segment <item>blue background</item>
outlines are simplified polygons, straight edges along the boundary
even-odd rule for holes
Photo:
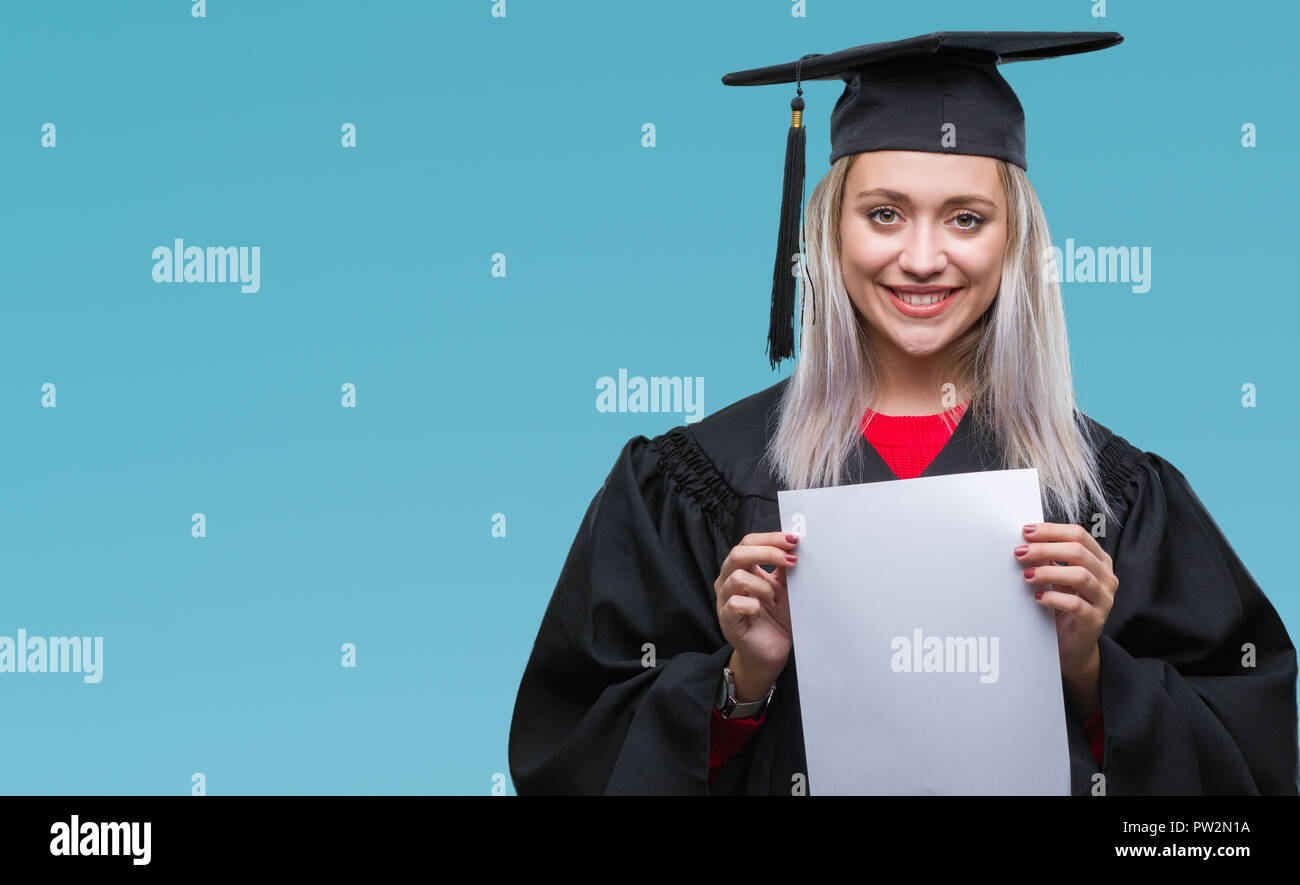
[[[1152,291],[1138,296],[1127,283],[1063,285],[1080,406],[1139,447],[1164,455],[1184,472],[1296,637],[1300,620],[1293,553],[1296,300],[1286,264],[1294,252],[1297,140],[1295,10],[1250,0],[1205,13],[1185,4],[1117,3],[1094,19],[1091,1],[886,4],[809,0],[801,20],[784,0],[685,3],[508,0],[506,19],[492,18],[490,2],[394,3],[210,0],[206,20],[191,17],[189,1],[6,3],[0,12],[3,310],[0,326],[0,408],[5,418],[0,517],[0,634],[104,636],[104,681],[88,686],[78,674],[0,674],[0,793],[185,794],[200,771],[211,794],[487,793],[504,773],[512,702],[544,609],[582,515],[626,439],[683,424],[683,414],[597,413],[595,379],[619,374],[703,377],[707,414],[777,381],[763,352],[790,87],[724,88],[722,73],[941,29],[1120,30],[1126,42],[1104,52],[1003,68],[1027,110],[1029,170],[1058,244],[1151,246]],[[151,251],[179,236],[188,244],[261,246],[261,291],[242,295],[237,284],[155,284]],[[827,168],[829,115],[842,83],[807,83],[808,193]],[[341,384],[357,384],[357,409],[340,408]],[[1257,124],[1259,147],[1240,147],[1242,123]],[[342,643],[357,644],[357,668],[340,667]],[[340,125],[358,126],[356,149],[340,147]],[[207,514],[207,538],[190,537],[193,512]],[[44,122],[57,124],[57,148],[40,147]],[[58,385],[57,409],[40,406],[44,383]],[[1258,386],[1258,408],[1241,407],[1245,382]],[[507,515],[507,538],[490,536],[495,512]],[[642,123],[656,125],[657,147],[641,147]],[[495,252],[507,255],[507,277],[490,275]]]

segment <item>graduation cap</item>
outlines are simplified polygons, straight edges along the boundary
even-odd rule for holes
[[[775,261],[768,349],[772,366],[793,353],[792,320],[796,281],[789,263],[800,250],[800,221],[805,173],[802,80],[843,79],[846,85],[830,116],[831,164],[844,155],[877,150],[899,150],[980,155],[1006,160],[1026,169],[1024,114],[1019,99],[997,70],[1000,63],[1044,59],[1107,48],[1123,41],[1117,32],[955,31],[933,33],[897,41],[863,45],[827,54],[812,53],[792,62],[730,73],[721,77],[724,85],[745,86],[796,83],[797,95],[791,101],[792,119],[788,133],[777,253]]]

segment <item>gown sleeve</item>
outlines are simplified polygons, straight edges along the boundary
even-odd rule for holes
[[[652,440],[640,435],[628,441],[586,511],[544,614],[516,698],[507,749],[511,773],[517,794],[709,794],[710,718],[724,667],[732,651],[718,625],[713,585],[727,552],[738,501],[684,425]]]
[[[1129,509],[1110,552],[1119,583],[1111,612],[1099,640],[1102,707],[1104,711],[1105,794],[1297,794],[1300,790],[1300,762],[1297,738],[1297,661],[1295,649],[1279,616],[1181,472],[1159,455],[1134,451],[1123,493]]]

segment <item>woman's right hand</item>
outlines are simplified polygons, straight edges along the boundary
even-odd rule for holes
[[[729,663],[735,677],[738,700],[761,699],[784,668],[792,646],[792,635],[787,588],[786,569],[795,564],[798,536],[779,532],[747,534],[730,552],[724,561],[714,587],[717,600],[717,612],[722,632],[734,650]],[[777,566],[771,574],[761,567],[761,563]]]

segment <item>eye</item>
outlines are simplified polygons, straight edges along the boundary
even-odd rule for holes
[[[866,213],[868,217],[885,226],[892,226],[897,216],[897,212],[893,208],[885,206],[876,208]],[[888,219],[881,216],[888,215]]]
[[[986,222],[985,218],[973,212],[962,212],[953,219],[958,222],[957,227],[962,230],[976,230]],[[966,223],[961,222],[966,219]]]

